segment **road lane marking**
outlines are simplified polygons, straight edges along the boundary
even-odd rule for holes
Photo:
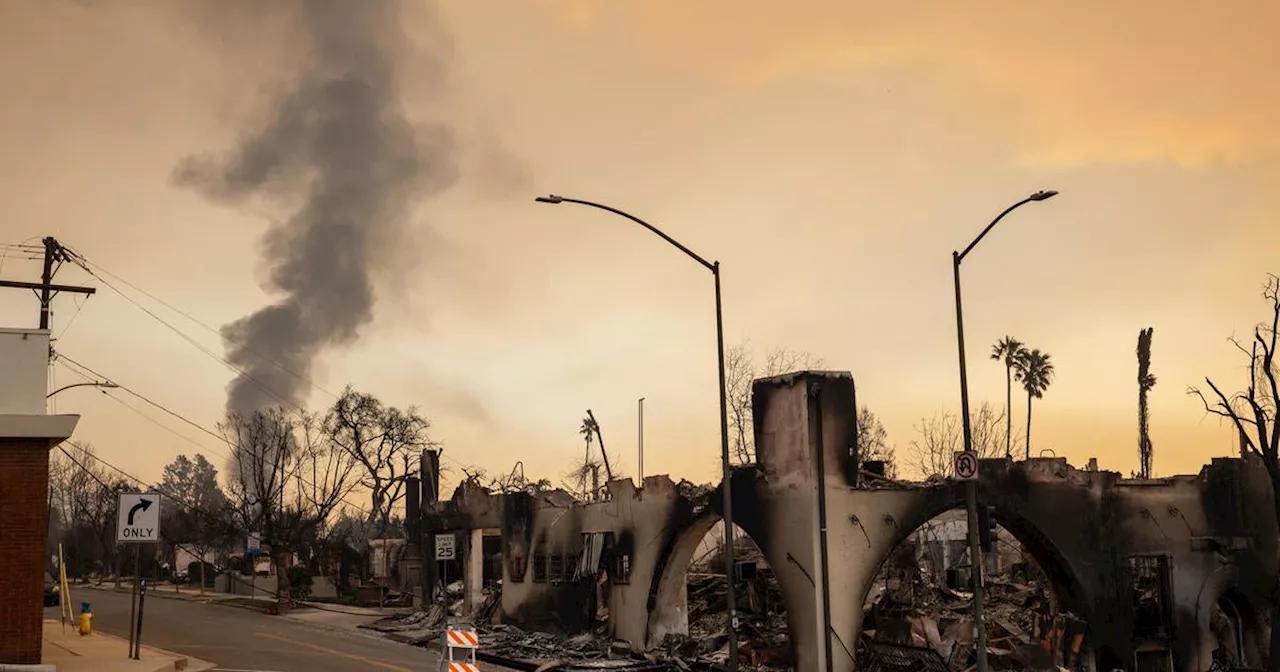
[[[397,672],[418,672],[413,669],[399,666],[362,656],[313,644],[303,641],[269,633],[258,632],[258,636],[274,639],[338,656],[376,666]]]

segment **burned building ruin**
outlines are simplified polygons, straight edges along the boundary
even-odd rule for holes
[[[1022,548],[1048,593],[1023,644],[1044,649],[1044,664],[1082,670],[1201,671],[1222,658],[1242,669],[1263,667],[1267,646],[1270,595],[1277,572],[1277,531],[1269,483],[1261,466],[1240,458],[1215,458],[1197,474],[1153,479],[1127,479],[1114,472],[1072,467],[1065,458],[983,459],[978,489],[985,510]],[[847,372],[800,372],[754,382],[756,464],[735,468],[731,485],[735,524],[756,544],[785,605],[786,651],[773,656],[774,665],[809,672],[827,669],[821,626],[824,612],[818,559],[817,483],[824,479],[827,520],[831,669],[846,672],[924,648],[940,649],[938,640],[912,647],[909,635],[891,633],[904,623],[864,623],[873,586],[884,578],[895,550],[931,519],[964,505],[964,488],[952,482],[903,483],[859,470],[854,381]],[[653,475],[637,487],[629,478],[608,483],[606,500],[584,503],[558,493],[493,493],[464,484],[447,500],[422,506],[423,548],[432,548],[435,535],[452,535],[458,548],[458,560],[442,567],[462,580],[465,612],[481,609],[486,581],[502,585],[491,618],[529,631],[602,632],[637,651],[654,650],[690,632],[689,568],[699,543],[721,519],[720,487],[700,487]],[[1009,627],[987,619],[986,627],[994,642]],[[437,563],[423,562],[424,580],[435,585]],[[941,623],[930,625],[927,641],[940,637]],[[744,656],[764,655],[747,647]],[[964,645],[952,640],[947,652]]]

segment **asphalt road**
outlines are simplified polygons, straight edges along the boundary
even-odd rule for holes
[[[359,634],[318,628],[277,616],[262,614],[248,609],[174,599],[150,597],[145,602],[142,640],[144,645],[175,652],[218,664],[216,670],[228,672],[347,672],[385,670],[396,672],[436,671],[439,659],[436,652]],[[89,599],[92,603],[94,629],[127,639],[131,605],[129,593],[82,589],[75,594],[76,610],[80,600]],[[46,610],[46,619],[59,617],[55,607]]]

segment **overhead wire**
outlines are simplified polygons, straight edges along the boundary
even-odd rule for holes
[[[286,399],[232,363],[166,320],[102,276],[108,276],[207,330],[225,338],[221,331],[151,292],[95,263],[68,246],[61,245],[67,257],[90,275],[208,356],[219,362],[238,375],[253,383],[264,392],[281,403],[300,411],[305,411],[299,404]],[[226,438],[195,423],[181,415],[121,384],[120,389],[195,428],[234,448]],[[254,350],[241,343],[236,344],[283,372],[335,399],[339,396],[260,352]],[[441,457],[469,472],[480,471],[475,465],[469,465],[446,454],[441,449]],[[73,363],[102,378],[107,379],[91,369],[59,354]]]
[[[73,256],[73,261],[88,273],[147,313],[190,341],[182,332],[159,317],[103,278],[99,274],[106,275],[174,312],[195,324],[224,339],[230,340],[222,330],[214,327],[130,281],[89,260],[74,250],[69,250]],[[236,342],[237,346],[252,354],[281,371],[316,389],[335,399],[339,396],[305,376],[285,366],[274,359],[241,342]],[[228,361],[203,347],[198,345],[205,352],[241,375],[249,377]]]
[[[210,518],[229,529],[250,535],[254,533],[240,526],[234,522],[203,510],[155,484],[149,484],[126,472],[75,442],[67,441],[84,455],[100,463],[140,486],[174,501],[193,512]],[[59,449],[69,460],[92,478],[108,493],[115,489],[105,482],[94,472],[68,452],[63,446],[59,445]],[[202,563],[206,562],[200,553],[191,553],[191,546],[177,541],[165,533],[162,526],[158,531],[161,537],[175,547],[187,550]],[[266,588],[256,588],[277,599],[297,603],[305,603],[290,596],[286,597],[280,593]],[[306,606],[320,610],[338,613],[350,613],[325,607],[317,603],[307,602]],[[232,578],[245,585],[243,579]],[[214,565],[221,572],[227,570]]]
[[[111,393],[106,389],[99,389],[99,392],[153,424],[197,447],[215,454],[225,459],[229,459],[226,455],[221,454],[190,437],[155,419]],[[88,376],[60,359],[55,359],[56,363],[60,364],[68,371],[89,382],[97,382],[92,377]]]
[[[82,264],[83,258],[77,254],[73,259],[84,270],[148,315],[208,356],[226,367],[239,376],[252,383],[266,394],[281,404],[302,410],[297,403],[287,399],[228,360],[189,335],[126,293],[121,291],[109,282],[95,273],[85,260]]]
[[[109,381],[121,390],[186,424],[226,444],[234,450],[234,445],[226,438],[160,403],[155,401],[112,378],[102,374],[59,351],[55,351],[53,355],[56,361],[65,361],[95,376],[100,380]]]
[[[226,437],[205,427],[168,407],[97,371],[60,352],[55,351],[54,356],[57,360],[65,360],[102,380],[110,381],[120,389],[142,401],[225,444],[234,453],[237,448],[236,444]],[[351,501],[346,494],[338,499],[346,505],[371,518],[374,514],[362,506]],[[190,442],[228,460],[232,458],[228,455],[218,453],[184,436]],[[320,487],[299,474],[298,479],[304,484],[314,488]],[[127,404],[123,404],[136,412],[140,412]],[[113,399],[119,401],[114,395],[106,394]]]

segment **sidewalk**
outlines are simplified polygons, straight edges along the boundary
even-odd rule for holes
[[[319,628],[355,633],[367,636],[382,637],[377,633],[359,627],[390,615],[404,612],[403,608],[380,609],[321,602],[299,601],[298,606],[283,613],[284,618]],[[180,592],[173,591],[170,586],[170,590],[148,589],[148,598],[177,599],[205,603],[218,603],[247,608],[255,608],[247,596],[208,591],[202,596],[198,594],[198,589]],[[112,585],[84,585],[79,587],[93,590],[116,591]],[[118,592],[127,593],[132,589],[123,585]],[[257,610],[264,610],[260,605]]]
[[[78,630],[68,622],[65,631],[59,620],[45,620],[43,626],[43,664],[53,666],[57,672],[200,672],[215,668],[214,664],[146,646],[142,647],[140,660],[135,661],[128,658],[129,645],[127,640],[96,632],[89,637],[79,635]]]
[[[148,598],[154,597],[176,599],[201,602],[213,602],[221,600],[239,598],[247,598],[247,596],[238,595],[207,590],[201,595],[198,588],[186,588],[179,592],[174,590],[172,585],[158,584],[160,585],[149,585],[147,593]],[[130,584],[124,584],[118,589],[108,582],[101,584],[75,584],[71,586],[73,592],[77,589],[84,589],[117,592],[128,594],[133,590]]]

